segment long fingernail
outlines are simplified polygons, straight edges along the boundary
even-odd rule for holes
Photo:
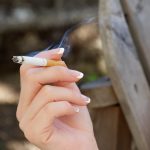
[[[83,78],[84,74],[81,72],[73,70],[71,70],[69,71],[73,74],[72,75],[79,79]]]
[[[72,106],[74,107],[74,111],[77,112],[81,111],[80,110],[78,106]]]
[[[82,97],[86,102],[86,103],[90,103],[91,101],[92,100],[88,97],[84,95],[81,95]]]
[[[64,48],[59,48],[59,52],[58,50],[57,54],[63,54],[64,52]]]

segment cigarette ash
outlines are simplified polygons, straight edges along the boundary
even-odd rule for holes
[[[12,61],[16,63],[20,63],[20,64],[24,61],[23,57],[19,56],[20,57],[16,56],[13,56]]]

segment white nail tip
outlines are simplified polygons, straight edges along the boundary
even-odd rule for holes
[[[84,95],[82,95],[82,96],[86,102],[86,103],[90,103],[91,101],[92,100],[88,97]]]
[[[63,54],[64,52],[64,48],[59,48],[58,54]]]
[[[84,74],[82,73],[81,72],[79,76],[76,77],[79,79],[83,78]]]
[[[91,102],[91,99],[89,97],[86,102],[89,103]]]
[[[75,112],[79,112],[80,111],[79,107],[74,107]]]

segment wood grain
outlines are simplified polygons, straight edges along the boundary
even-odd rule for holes
[[[94,130],[96,139],[100,150],[130,150],[131,148],[131,136],[128,126],[127,128],[127,124],[122,114],[121,110],[119,106],[114,106],[110,107],[107,107],[95,109],[91,109],[91,115],[93,122]]]
[[[136,51],[135,47],[133,42],[125,20],[123,11],[122,10],[121,5],[119,0],[100,0],[100,17],[99,21],[100,23],[100,32],[102,36],[102,41],[103,47],[105,51],[105,58],[107,63],[110,79],[111,77],[112,84],[116,93],[118,97],[118,100],[122,108],[124,114],[126,118],[131,131],[137,146],[139,150],[150,150],[150,115],[149,111],[150,107],[150,92],[148,84],[138,57]]]
[[[149,19],[150,15],[150,0],[121,0],[123,8],[125,12],[126,16],[130,29],[132,35],[139,54],[139,56],[143,65],[147,78],[150,84],[150,23]]]

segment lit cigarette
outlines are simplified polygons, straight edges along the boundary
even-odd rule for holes
[[[13,59],[13,62],[21,64],[25,63],[30,64],[36,66],[66,66],[64,62],[65,61],[50,60],[51,59],[41,58],[35,57],[21,56],[13,56],[12,61]]]

